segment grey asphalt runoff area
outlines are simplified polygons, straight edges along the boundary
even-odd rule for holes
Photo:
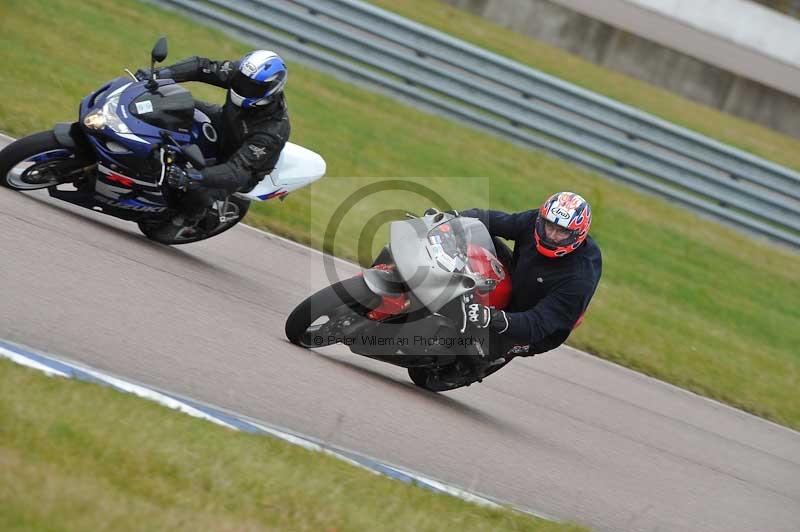
[[[50,199],[45,192],[23,194],[0,188],[0,337],[58,355],[138,382],[218,406],[426,474],[449,483],[556,518],[577,521],[599,531],[797,531],[800,527],[800,434],[566,347],[531,359],[518,359],[482,384],[438,396],[413,387],[403,369],[353,355],[340,346],[314,351],[297,348],[284,340],[284,319],[297,303],[325,283],[319,253],[244,226],[206,242],[171,248],[150,242],[137,232],[136,225]],[[337,268],[347,275],[355,268],[340,261]]]

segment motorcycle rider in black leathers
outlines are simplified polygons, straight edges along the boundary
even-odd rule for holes
[[[223,106],[198,101],[194,107],[209,117],[218,138],[219,159],[215,165],[200,170],[171,166],[167,178],[170,186],[185,191],[182,202],[188,217],[200,217],[214,200],[223,199],[233,192],[250,190],[275,167],[281,151],[289,138],[290,124],[283,91],[287,78],[287,68],[282,59],[272,51],[257,50],[247,54],[237,61],[214,61],[201,57],[191,57],[156,71],[158,78],[171,78],[178,82],[197,81],[227,89],[226,101]],[[138,71],[139,79],[150,76],[148,71]]]
[[[512,214],[497,211],[474,209],[462,211],[461,215],[480,219],[487,227],[492,236],[515,241],[513,253],[495,238],[499,257],[511,269],[512,291],[510,303],[505,310],[498,310],[476,303],[468,305],[467,320],[474,329],[489,331],[490,352],[485,363],[499,362],[518,356],[529,356],[554,349],[565,341],[573,329],[579,325],[599,282],[602,266],[600,249],[588,233],[591,222],[591,210],[587,202],[579,195],[567,191],[551,195],[539,209]]]

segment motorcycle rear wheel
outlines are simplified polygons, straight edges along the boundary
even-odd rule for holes
[[[408,369],[409,377],[415,385],[432,392],[441,392],[453,390],[471,385],[478,380],[474,378],[464,378],[462,382],[446,382],[442,381],[438,378],[438,374],[442,369],[427,367],[412,367]],[[481,380],[487,377],[505,366],[509,361],[490,367],[481,378]]]
[[[236,219],[216,225],[209,230],[198,229],[191,235],[187,236],[187,227],[181,224],[173,224],[174,218],[156,223],[147,221],[138,222],[139,229],[148,239],[167,245],[178,245],[196,242],[216,236],[230,229],[241,221],[249,209],[250,201],[234,196],[230,196],[228,208],[236,208]]]

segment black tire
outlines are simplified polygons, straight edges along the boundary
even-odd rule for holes
[[[30,135],[17,140],[7,146],[0,151],[0,185],[19,191],[27,191],[52,187],[63,181],[58,180],[50,181],[35,185],[21,186],[13,181],[9,181],[10,173],[14,167],[31,157],[35,155],[57,150],[67,150],[69,155],[54,158],[53,160],[35,165],[41,167],[45,165],[57,176],[61,168],[71,171],[87,165],[91,162],[76,159],[74,150],[62,146],[57,140],[52,130],[48,130]]]
[[[367,310],[375,307],[380,301],[380,297],[374,294],[367,286],[362,277],[358,276],[336,283],[313,294],[298,305],[291,313],[285,322],[285,334],[291,343],[304,347],[315,347],[307,342],[303,342],[303,337],[313,323],[322,317],[329,316],[342,307],[346,306],[354,310],[358,313],[363,313]]]
[[[220,224],[208,231],[199,232],[196,237],[184,238],[179,238],[178,234],[184,227],[172,225],[172,219],[156,223],[146,221],[142,222],[138,222],[139,230],[149,239],[167,245],[179,245],[192,243],[207,239],[218,235],[232,228],[242,220],[248,211],[250,206],[250,201],[236,196],[230,196],[229,201],[237,206],[239,210],[238,220],[231,222]]]
[[[436,376],[436,369],[428,367],[410,367],[408,371],[409,376],[413,383],[417,386],[432,392],[441,392],[453,390],[470,385],[478,381],[475,379],[466,379],[462,382],[458,383],[449,383],[441,382]],[[492,367],[484,374],[481,380],[489,376],[508,364],[510,360]]]

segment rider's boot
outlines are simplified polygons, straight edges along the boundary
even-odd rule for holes
[[[185,237],[190,237],[194,234],[201,232],[207,232],[212,230],[219,222],[219,215],[210,208],[214,201],[214,192],[208,189],[199,189],[185,193],[182,199],[180,212],[172,221],[174,225],[184,227],[182,234]]]

